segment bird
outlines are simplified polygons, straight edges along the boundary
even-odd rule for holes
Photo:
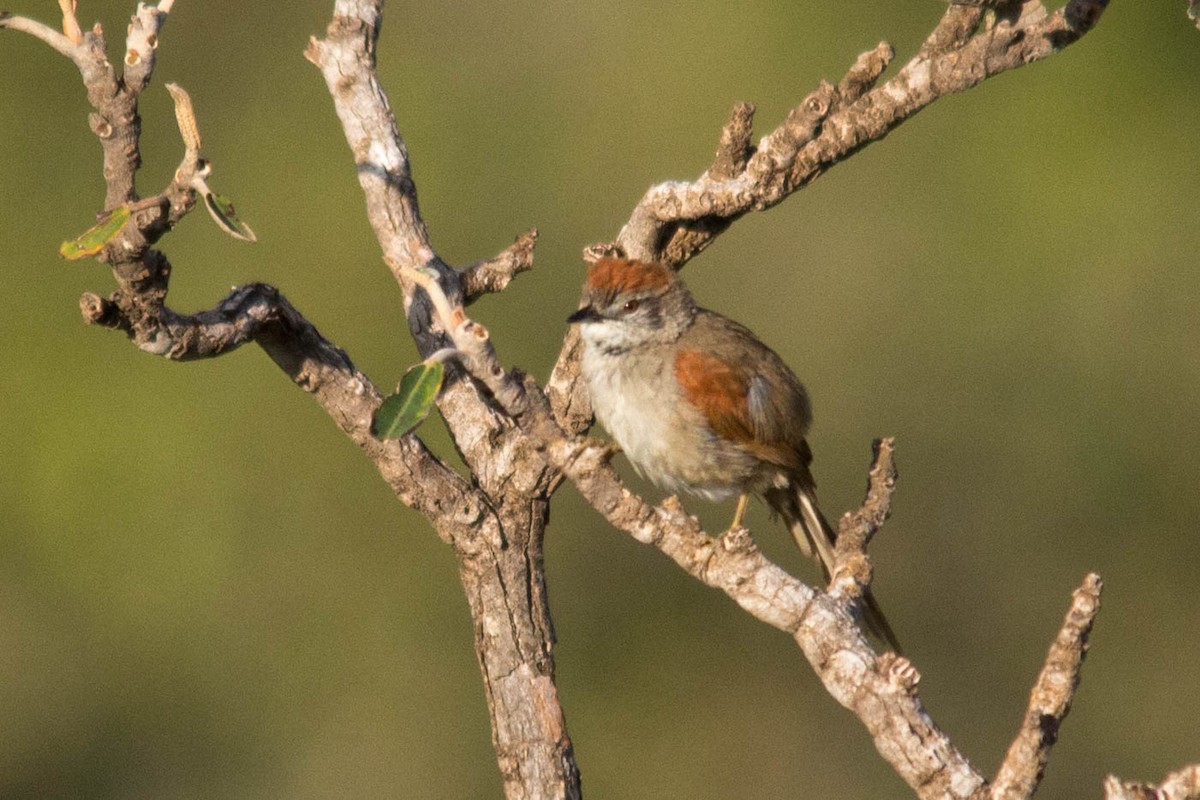
[[[806,438],[812,419],[811,403],[804,387],[782,358],[747,328],[732,319],[699,306],[675,270],[663,264],[607,255],[589,265],[580,307],[566,321],[578,325],[583,345],[580,367],[596,417],[639,473],[661,488],[718,502],[738,497],[731,529],[740,526],[750,495],[760,495],[785,522],[801,552],[819,563],[827,583],[832,575],[836,534],[817,506],[816,485],[810,469],[813,456]],[[863,616],[870,630],[899,654],[900,644],[869,589],[864,593]]]

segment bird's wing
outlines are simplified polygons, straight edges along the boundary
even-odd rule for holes
[[[791,470],[804,470],[811,460],[811,454],[803,437],[806,420],[787,420],[779,418],[783,408],[792,404],[789,397],[783,402],[777,397],[778,387],[773,387],[765,377],[749,370],[744,363],[732,362],[712,353],[699,350],[683,349],[676,354],[674,367],[675,377],[685,398],[700,410],[715,434],[744,445],[766,460]]]

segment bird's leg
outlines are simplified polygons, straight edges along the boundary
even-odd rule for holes
[[[736,508],[734,518],[730,526],[730,530],[741,527],[742,522],[742,518],[746,509],[749,497],[749,493],[742,493],[739,497]]]

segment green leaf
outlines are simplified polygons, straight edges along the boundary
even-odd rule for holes
[[[252,243],[256,241],[256,236],[249,226],[237,217],[231,200],[224,196],[206,190],[203,194],[206,207],[214,220],[222,230],[235,238]]]
[[[374,415],[370,432],[379,439],[397,438],[408,433],[423,421],[428,414],[437,396],[443,381],[445,368],[441,361],[421,362],[406,372],[396,393],[386,398]]]
[[[105,219],[72,241],[65,241],[60,245],[59,252],[61,256],[69,260],[76,260],[99,253],[107,244],[121,232],[131,217],[131,212],[128,206],[122,205],[112,210]]]

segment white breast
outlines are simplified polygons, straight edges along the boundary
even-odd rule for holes
[[[741,487],[729,481],[728,453],[716,442],[697,412],[690,412],[682,405],[669,348],[640,347],[614,355],[607,355],[602,347],[589,340],[584,326],[585,344],[581,366],[588,385],[596,417],[641,474],[669,491],[697,494],[712,500],[721,500],[738,493]]]

